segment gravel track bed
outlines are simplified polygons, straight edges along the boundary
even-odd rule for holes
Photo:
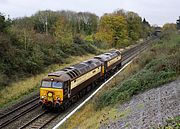
[[[125,103],[117,107],[118,112],[114,118],[115,119],[111,119],[106,123],[102,123],[100,129],[125,129],[123,128],[130,129],[140,129],[157,128],[163,125],[166,125],[166,119],[172,118],[180,115],[180,79],[175,81],[158,88],[154,89],[152,89],[142,94],[137,95],[133,97],[131,101]]]
[[[26,96],[25,95],[23,99],[17,100],[17,102],[15,102],[15,103],[5,107],[1,109],[0,110],[0,116],[14,109],[15,108],[16,108],[29,101],[33,99],[34,98],[36,98],[39,94],[39,92],[34,92],[30,94]]]
[[[71,112],[80,104],[93,93],[96,89],[97,88],[99,87],[96,87],[95,89],[90,92],[86,95],[84,96],[79,100],[75,103],[73,104],[69,107],[68,108],[66,111],[59,113],[61,114],[57,117],[47,125],[43,128],[46,129],[50,129],[57,125],[60,121],[64,118]]]
[[[37,105],[37,104],[39,100],[35,101],[25,106],[17,111],[14,112],[8,115],[1,119],[0,124],[3,123],[11,118],[12,118],[17,115],[29,109],[31,106],[36,105]]]
[[[41,113],[42,113],[42,109],[39,105],[39,107],[30,112],[23,116],[19,118],[15,121],[10,124],[6,127],[3,129],[17,129],[21,127],[23,125],[28,122],[32,119],[35,117],[33,116],[36,116]]]

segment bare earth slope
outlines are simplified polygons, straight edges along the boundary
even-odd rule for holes
[[[179,80],[172,82],[161,87],[154,89],[152,89],[142,94],[140,94],[136,96],[134,96],[132,100],[122,105],[118,105],[120,106],[118,108],[117,106],[118,112],[114,117],[114,120],[110,119],[108,123],[109,124],[101,124],[101,125],[100,129],[108,128],[115,129],[127,128],[134,129],[142,129],[154,127],[154,128],[158,128],[159,126],[166,125],[166,119],[175,117],[180,115],[180,80]]]

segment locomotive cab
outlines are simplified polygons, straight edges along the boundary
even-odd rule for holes
[[[64,93],[65,91],[66,93],[66,88],[65,84],[66,84],[65,82],[61,82],[53,79],[44,79],[46,80],[42,80],[40,90],[40,105],[41,103],[43,107],[57,107],[59,108],[63,101]]]

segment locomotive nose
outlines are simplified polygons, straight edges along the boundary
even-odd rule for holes
[[[53,93],[52,92],[48,92],[47,96],[48,96],[47,100],[53,102]]]
[[[52,92],[48,92],[48,97],[52,97],[53,95],[53,93]]]

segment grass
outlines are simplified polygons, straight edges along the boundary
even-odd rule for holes
[[[180,116],[175,116],[177,117],[167,119],[167,121],[166,119],[167,125],[163,126],[157,129],[179,129],[180,127]]]
[[[113,120],[118,119],[124,117],[126,117],[126,113],[127,114],[131,111],[127,110],[125,111],[120,113],[119,115],[115,115],[118,113],[117,109],[113,108],[109,108],[109,107],[104,108],[104,110],[98,111],[94,111],[93,109],[93,105],[94,104],[90,103],[85,106],[77,113],[76,113],[63,124],[60,128],[61,129],[76,129],[74,128],[83,129],[95,129],[99,128],[100,124],[102,124],[106,125],[110,120],[115,119]]]
[[[169,39],[162,39],[152,46],[149,50],[145,52],[140,56],[129,66],[124,70],[115,78],[111,81],[98,93],[81,109],[77,112],[64,123],[59,129],[72,129],[77,128],[84,129],[91,128],[95,129],[100,127],[101,124],[108,125],[109,121],[113,121],[117,119],[121,119],[121,117],[126,117],[127,113],[128,114],[132,112],[128,109],[123,112],[117,112],[116,106],[126,101],[130,100],[133,95],[143,92],[149,89],[154,88],[166,83],[174,80],[180,77],[180,35],[175,34]],[[137,105],[137,108],[143,108],[144,105]]]
[[[38,91],[41,79],[47,75],[47,73],[58,70],[59,69],[64,68],[64,67],[78,63],[93,57],[95,55],[91,54],[87,54],[89,55],[81,56],[75,56],[67,59],[67,63],[63,64],[55,64],[50,66],[41,74],[39,74],[35,76],[21,80],[17,82],[10,84],[10,86],[6,87],[5,88],[0,90],[0,108],[3,108],[13,103],[15,103],[23,98],[33,92]]]

